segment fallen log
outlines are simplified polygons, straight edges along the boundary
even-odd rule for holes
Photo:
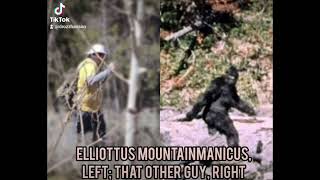
[[[159,108],[161,109],[159,110],[166,110],[179,111],[177,108],[169,106],[164,106]]]
[[[192,27],[191,25],[184,28],[170,35],[165,38],[166,41],[169,41],[173,39],[176,39],[188,33],[193,31],[194,29],[195,31],[195,27],[198,27],[202,25],[202,22],[198,21],[197,22],[196,21]]]
[[[242,116],[230,115],[230,118],[234,121],[240,122],[243,123],[261,123],[265,121],[272,120],[272,118],[270,117],[262,117],[246,116]],[[182,120],[186,117],[185,114],[178,114],[180,115],[173,116],[167,119],[166,121],[184,121]]]

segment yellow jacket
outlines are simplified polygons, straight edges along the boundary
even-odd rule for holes
[[[95,61],[89,58],[87,58],[81,62],[78,67],[78,75],[77,90],[78,88],[77,95],[77,100],[80,104],[80,108],[82,111],[89,112],[96,112],[100,110],[102,104],[103,94],[102,89],[99,89],[99,86],[88,86],[88,79],[98,73],[98,66]]]

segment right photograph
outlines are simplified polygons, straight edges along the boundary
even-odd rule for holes
[[[160,31],[160,130],[162,143],[167,146],[247,146],[254,161],[246,163],[246,179],[273,179],[273,0],[268,0],[160,0],[160,7],[161,24]],[[200,162],[186,162],[190,163],[202,163]]]

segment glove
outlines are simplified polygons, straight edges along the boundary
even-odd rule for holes
[[[108,68],[112,71],[114,71],[116,68],[115,64],[113,62],[109,64]]]

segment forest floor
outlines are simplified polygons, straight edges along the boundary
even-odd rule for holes
[[[66,116],[66,112],[64,111],[56,112],[52,110],[49,110],[47,120],[47,145],[48,161],[47,163],[48,169],[64,161],[69,158],[74,156],[77,143],[76,122],[77,122],[75,118],[69,120],[64,129],[64,131],[62,122]],[[137,121],[135,137],[137,147],[138,146],[156,146],[160,144],[159,131],[159,114],[157,110],[150,108],[146,108],[141,111],[137,117]],[[104,109],[103,112],[107,128],[107,132],[106,139],[103,140],[105,146],[123,146],[124,142],[126,116],[125,112],[118,112],[112,109]],[[48,180],[76,180],[81,179],[81,163],[76,162],[74,158],[68,161],[68,160],[60,165],[48,174]],[[121,161],[101,161],[93,163],[96,163],[106,164],[112,166],[112,165],[122,163]],[[85,135],[86,144],[91,143],[92,133],[91,131]],[[62,134],[61,138],[55,149],[53,148],[61,132]],[[150,163],[146,161],[142,163]]]
[[[256,163],[254,162],[246,163],[247,167],[247,171],[250,171],[250,177],[246,177],[246,179],[261,179],[266,180],[273,179],[273,114],[272,105],[264,105],[257,108],[257,117],[264,117],[265,121],[247,121],[243,120],[239,121],[234,120],[234,124],[239,133],[241,146],[247,146],[251,151],[255,151],[259,139],[263,144],[263,149],[261,154],[262,158],[261,164]],[[190,122],[181,122],[169,120],[172,117],[186,112],[186,109],[179,110],[171,107],[164,107],[160,112],[160,133],[164,143],[168,146],[205,146],[226,145],[226,137],[218,133],[213,136],[209,136],[206,124],[203,120],[194,120]],[[229,116],[247,117],[238,111],[237,111],[232,111]]]
[[[241,72],[237,84],[238,93],[242,98],[253,106],[265,104],[272,104],[273,96],[273,6],[272,1],[267,0],[263,1],[253,0],[249,8],[240,11],[233,14],[233,19],[234,27],[227,23],[221,23],[211,24],[215,33],[204,36],[201,32],[191,32],[179,38],[180,42],[177,47],[173,45],[174,43],[164,41],[163,45],[160,50],[160,106],[170,106],[178,108],[185,108],[193,104],[199,95],[203,93],[212,80],[223,74],[231,63],[240,69],[243,68],[247,70]],[[194,55],[184,60],[185,53],[182,48],[189,47],[190,41],[195,35],[197,37],[196,46],[193,51]],[[161,29],[160,36],[167,37],[166,35],[176,33],[169,30]],[[185,64],[181,66],[183,60]],[[227,29],[222,27],[229,27]]]

